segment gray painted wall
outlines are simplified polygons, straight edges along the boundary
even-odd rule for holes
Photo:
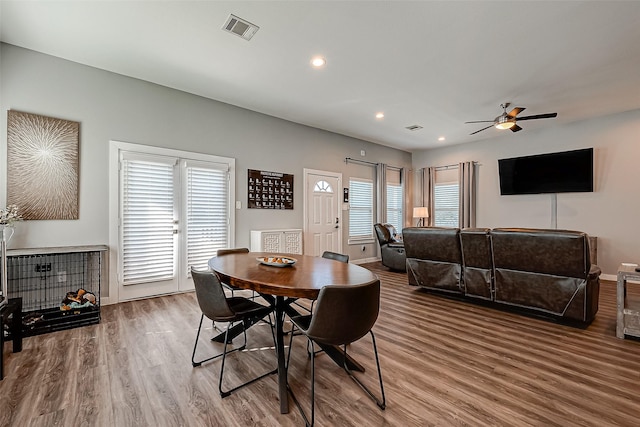
[[[508,132],[496,138],[474,143],[417,152],[412,154],[367,142],[296,124],[226,104],[9,45],[0,46],[0,105],[2,109],[0,144],[0,201],[6,201],[6,110],[12,109],[71,120],[80,121],[80,219],[76,221],[31,221],[19,224],[9,247],[32,247],[99,244],[108,243],[108,143],[114,140],[206,153],[235,158],[237,170],[236,193],[244,208],[236,211],[236,245],[249,246],[249,229],[302,227],[302,170],[307,168],[342,172],[344,185],[350,176],[371,177],[370,167],[344,163],[344,157],[360,158],[360,150],[366,150],[365,161],[383,161],[391,165],[417,168],[474,160],[479,162],[478,226],[493,227],[515,226],[547,228],[551,221],[551,200],[549,195],[499,196],[497,159],[501,158],[589,147],[595,147],[595,193],[558,194],[557,228],[581,230],[598,237],[598,258],[604,274],[615,275],[619,262],[640,262],[640,246],[634,220],[640,207],[636,183],[640,182],[639,154],[640,110],[566,125],[550,120],[515,134]],[[291,211],[246,210],[246,170],[250,168],[295,174],[295,209]],[[354,260],[377,256],[377,244],[370,244],[363,253],[359,245],[349,247],[343,235],[344,248]]]
[[[478,174],[477,227],[520,227],[551,228],[551,195],[529,195],[503,196],[499,195],[498,159],[511,157],[594,147],[594,193],[566,193],[557,195],[557,228],[579,230],[598,237],[598,264],[606,275],[615,275],[620,262],[640,263],[640,231],[637,227],[637,220],[640,209],[640,110],[564,125],[550,120],[536,123],[535,129],[527,122],[520,133],[503,132],[492,129],[486,131],[500,136],[493,139],[413,153],[414,168],[452,164],[462,161],[476,161],[480,163]]]
[[[349,176],[370,177],[371,168],[345,163],[345,157],[360,158],[373,162],[384,162],[394,166],[411,167],[410,153],[301,125],[208,99],[2,43],[1,48],[2,63],[0,84],[2,116],[0,162],[0,200],[6,201],[6,110],[11,109],[80,122],[80,219],[72,221],[31,221],[18,224],[9,247],[38,247],[101,244],[108,244],[108,157],[109,141],[114,140],[236,158],[236,195],[243,208],[236,211],[236,246],[249,246],[250,229],[303,228],[303,168],[341,172],[346,186]],[[294,211],[247,210],[247,169],[257,169],[294,174]],[[364,253],[359,245],[350,247],[343,237],[343,248],[354,260],[378,256],[377,244],[368,244]],[[348,220],[347,212],[343,212],[343,223]],[[360,150],[366,150],[366,157],[360,157]]]

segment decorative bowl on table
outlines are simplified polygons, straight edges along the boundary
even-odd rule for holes
[[[294,258],[281,256],[268,256],[264,257],[257,257],[256,260],[265,265],[277,267],[285,267],[292,266],[298,261]]]

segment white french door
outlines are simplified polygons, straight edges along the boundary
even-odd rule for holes
[[[121,285],[120,298],[122,300],[175,292],[179,290],[178,271],[178,262],[179,188],[175,187],[179,180],[178,159],[174,158],[127,152],[122,152],[120,162],[121,166],[120,237],[119,281]]]
[[[208,261],[220,248],[233,247],[233,223],[230,210],[233,194],[230,177],[234,164],[233,160],[202,155],[198,157],[213,157],[223,162],[207,161],[168,155],[158,148],[162,154],[125,150],[119,150],[118,248],[117,265],[118,297],[120,301],[191,290],[194,286],[190,276],[190,266],[205,269]],[[195,157],[192,153],[174,152],[180,154]]]
[[[342,252],[342,227],[340,198],[342,194],[341,179],[341,174],[336,173],[304,169],[305,183],[305,196],[304,255],[321,256],[324,251]]]

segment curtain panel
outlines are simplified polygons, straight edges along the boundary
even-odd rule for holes
[[[386,212],[386,206],[387,202],[386,193],[387,169],[387,165],[383,163],[378,163],[376,169],[377,203],[377,223],[387,223]]]
[[[459,228],[472,228],[476,226],[476,199],[475,166],[474,162],[460,162],[459,167]]]

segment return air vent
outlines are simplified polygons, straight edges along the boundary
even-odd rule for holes
[[[405,128],[411,131],[416,131],[422,129],[423,127],[419,125],[410,125],[412,126],[408,126]]]
[[[227,20],[222,28],[223,30],[243,38],[246,40],[250,40],[253,36],[259,29],[259,27],[251,23],[232,14],[230,14]]]

